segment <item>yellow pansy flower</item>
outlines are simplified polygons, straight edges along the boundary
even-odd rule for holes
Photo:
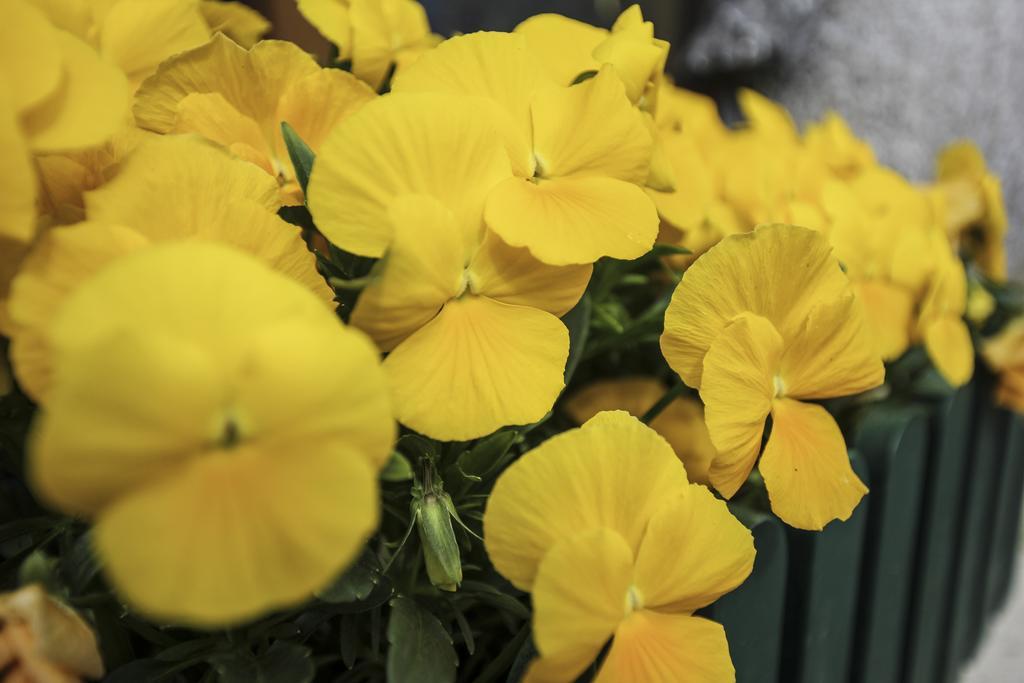
[[[87,222],[49,231],[35,245],[12,284],[8,309],[11,358],[15,373],[26,392],[38,400],[46,400],[54,364],[49,334],[54,316],[74,289],[114,260],[154,242],[200,239],[227,243],[251,253],[316,294],[327,310],[334,295],[316,269],[314,256],[309,252],[298,231],[275,215],[279,202],[275,181],[256,168],[199,139],[171,136],[154,138],[140,145],[127,159],[117,177],[99,189],[86,193]]]
[[[394,92],[430,92],[461,96],[451,99],[451,107],[482,107],[491,113],[505,140],[516,176],[499,183],[489,194],[485,215],[488,226],[510,245],[528,248],[540,260],[555,265],[590,263],[605,255],[629,260],[648,252],[657,234],[657,212],[640,187],[646,182],[651,163],[652,135],[641,113],[630,104],[621,81],[607,65],[595,76],[573,87],[557,86],[548,81],[522,35],[499,33],[477,33],[448,39],[395,77]]]
[[[979,149],[970,142],[962,141],[945,148],[939,156],[937,164],[937,190],[941,198],[947,221],[946,228],[950,235],[977,263],[986,276],[998,282],[1006,281],[1005,236],[1008,224],[999,178],[990,172]]]
[[[45,14],[26,0],[10,0],[5,6],[4,20],[0,26],[0,143],[5,151],[0,164],[0,183],[5,188],[0,204],[0,243],[30,240],[34,233],[36,186],[31,154],[74,150],[101,144],[114,133],[121,121],[128,99],[128,92],[124,77],[112,66],[103,61],[89,45],[53,25]]]
[[[468,245],[476,242],[483,232],[483,208],[490,189],[512,175],[509,159],[479,100],[462,103],[442,95],[409,95],[392,93],[374,100],[332,130],[322,146],[310,177],[308,204],[319,230],[333,243],[350,252],[369,257],[382,257],[393,238],[389,213],[395,198],[411,194],[431,196],[454,213]]]
[[[708,470],[717,453],[710,439],[704,420],[704,409],[700,401],[688,396],[680,396],[667,405],[650,423],[650,427],[666,439],[685,466],[690,481],[709,485]],[[565,402],[564,409],[577,424],[582,424],[602,411],[623,410],[636,417],[641,417],[667,392],[664,383],[654,377],[627,377],[595,381],[576,392]]]
[[[67,513],[92,518],[95,547],[114,586],[131,606],[153,618],[202,627],[223,627],[307,599],[347,566],[378,522],[377,471],[386,462],[394,437],[384,378],[373,345],[360,333],[347,328],[306,288],[240,251],[221,245],[192,242],[154,246],[123,257],[82,284],[62,306],[51,327],[58,371],[47,406],[32,430],[29,475],[41,499]]]
[[[320,68],[312,57],[291,43],[280,41],[262,41],[248,52],[223,35],[217,35],[209,43],[169,59],[140,88],[136,96],[134,114],[139,127],[160,133],[196,133],[225,147],[236,155],[257,165],[278,182],[283,200],[288,204],[302,204],[302,195],[280,128],[282,122],[289,123],[310,148],[317,151],[331,128],[376,96],[368,87],[350,74],[341,70]]]
[[[710,436],[719,454],[710,467],[709,478],[716,489],[728,498],[736,493],[758,460],[766,418],[772,415],[772,429],[759,466],[774,512],[789,525],[806,529],[822,529],[831,519],[847,519],[867,489],[852,470],[839,426],[822,406],[807,401],[859,393],[879,385],[884,380],[884,369],[857,299],[822,233],[794,226],[769,225],[750,233],[728,237],[703,255],[687,271],[668,306],[661,346],[665,358],[688,386],[700,389]]]
[[[875,155],[870,145],[855,136],[846,121],[836,111],[828,111],[821,121],[811,124],[804,133],[804,143],[811,153],[821,159],[830,170],[839,178],[850,178],[875,165]]]
[[[309,205],[319,228],[328,239],[349,252],[381,258],[349,321],[369,333],[388,355],[384,365],[392,386],[397,418],[405,425],[439,440],[459,440],[480,437],[508,424],[523,424],[539,420],[550,408],[563,386],[563,372],[568,350],[568,333],[558,318],[574,306],[585,289],[591,272],[590,265],[557,267],[541,263],[522,248],[514,248],[483,227],[482,210],[490,189],[512,175],[508,156],[483,106],[452,106],[460,100],[438,94],[389,94],[371,103],[338,126],[327,139],[316,162],[309,185]]]
[[[563,374],[569,348],[568,331],[558,318],[574,306],[588,284],[591,266],[549,266],[534,259],[525,249],[510,247],[492,233],[467,244],[454,214],[433,198],[422,195],[404,195],[395,200],[390,211],[394,240],[371,284],[362,292],[349,323],[367,332],[388,355],[384,362],[399,422],[440,441],[467,440],[488,434],[506,425],[534,423],[547,413],[564,386]]]
[[[85,192],[98,188],[116,176],[124,160],[141,142],[155,135],[132,124],[125,124],[105,143],[99,146],[72,152],[36,155],[35,161],[38,172],[41,194],[39,205],[41,223],[48,225],[64,225],[82,221],[85,217]]]
[[[530,51],[538,55],[544,71],[556,85],[570,85],[577,79],[596,72],[604,65],[609,65],[622,81],[629,99],[644,115],[643,119],[651,134],[653,143],[650,168],[645,185],[663,191],[670,191],[676,187],[676,178],[661,147],[659,131],[653,119],[664,78],[664,69],[670,46],[667,42],[654,38],[654,28],[651,22],[645,22],[639,5],[632,5],[621,13],[609,31],[554,14],[544,14],[531,17],[517,26],[514,32],[525,37]]]
[[[556,14],[541,14],[530,17],[519,24],[513,31],[525,38],[530,52],[539,56],[539,63],[549,78],[558,85],[567,86],[583,73],[599,70],[602,65],[611,65],[624,83],[629,100],[645,111],[655,113],[664,77],[664,70],[670,46],[668,42],[655,38],[653,22],[644,20],[641,7],[634,3],[619,14],[610,31]]]
[[[999,404],[1024,415],[1024,318],[1017,317],[1004,326],[997,335],[983,341],[981,353],[988,366],[998,374],[998,384],[996,398]]]
[[[583,73],[598,70],[601,64],[593,55],[594,49],[608,38],[609,31],[559,14],[543,13],[528,18],[515,27],[513,32],[525,38],[529,52],[537,56],[537,61],[553,84],[569,86]]]
[[[863,308],[882,358],[887,361],[895,360],[909,348],[919,294],[921,276],[911,274],[909,270],[922,270],[927,267],[927,252],[918,238],[917,232],[882,215],[870,215],[864,203],[845,182],[829,181],[823,191],[821,203],[828,220],[830,242],[863,304]]]
[[[228,0],[200,0],[200,11],[209,29],[211,35],[221,32],[243,47],[250,48],[256,44],[271,28],[270,22],[259,13],[241,2]]]
[[[603,412],[578,428],[556,435],[515,462],[497,480],[484,516],[485,546],[496,569],[517,587],[532,593],[533,635],[540,657],[532,663],[524,681],[570,683],[592,663],[611,637],[611,645],[595,680],[602,683],[686,679],[731,680],[734,674],[722,626],[692,614],[743,583],[753,567],[754,551],[751,535],[705,487],[689,483],[670,446],[658,434],[624,412]]]
[[[92,45],[106,61],[115,65],[126,75],[132,87],[136,87],[166,59],[177,53],[197,47],[210,39],[211,32],[202,12],[199,0],[59,0],[30,0],[48,14],[56,25]]]
[[[658,241],[685,247],[698,256],[727,235],[744,231],[743,223],[732,207],[721,198],[719,179],[702,155],[692,135],[664,130],[661,134],[662,145],[672,166],[674,175],[687,180],[670,193],[650,189],[646,190],[656,206],[663,223]]]
[[[971,379],[974,369],[974,348],[969,329],[964,320],[967,304],[967,280],[963,265],[954,255],[948,255],[932,279],[921,306],[917,322],[917,338],[923,342],[928,355],[941,375],[954,387],[962,386]]]
[[[298,9],[309,22],[326,38],[338,48],[340,60],[351,60],[352,72],[376,90],[380,89],[393,65],[400,69],[412,62],[424,51],[436,44],[440,40],[431,34],[426,12],[416,0],[298,0]]]
[[[599,63],[612,65],[626,87],[627,97],[644,111],[655,112],[670,46],[668,42],[654,37],[654,24],[644,20],[640,4],[632,4],[623,11],[615,21],[607,38],[595,47],[592,55]]]

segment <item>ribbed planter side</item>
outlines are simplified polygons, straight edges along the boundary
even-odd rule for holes
[[[821,533],[787,529],[790,552],[782,658],[779,680],[788,683],[802,683],[843,682],[848,677],[859,586],[859,574],[867,511],[871,501],[866,497],[846,522],[832,522]],[[865,460],[854,451],[850,453],[855,471],[870,488],[871,484]]]
[[[959,555],[957,547],[971,438],[971,431],[976,389],[974,381],[934,407],[930,422],[930,436],[922,501],[922,515],[914,565],[906,642],[907,647],[902,680],[908,683],[932,683],[943,680],[945,668],[944,644],[947,638],[948,607],[955,564]]]
[[[777,683],[781,652],[788,559],[785,527],[771,515],[731,506],[735,515],[751,529],[757,554],[752,574],[738,589],[716,601],[707,611],[708,616],[724,626],[727,636],[738,683]]]
[[[924,480],[927,446],[928,412],[926,406],[893,401],[884,401],[867,407],[859,417],[854,438],[856,450],[865,457],[870,472],[871,490],[868,496],[866,529],[861,561],[860,583],[850,679],[854,683],[900,683],[902,675],[902,659],[905,652],[905,628],[910,600],[914,551],[919,531],[920,503]]]
[[[1018,414],[1010,416],[1002,471],[998,481],[997,509],[993,532],[993,538],[987,568],[984,603],[986,612],[989,618],[1003,606],[1010,584],[1015,564],[1017,543],[1020,531],[1022,496],[1024,492],[1024,418]]]
[[[992,404],[993,377],[980,366],[976,375],[978,381],[972,443],[964,479],[966,491],[958,543],[958,559],[950,592],[948,641],[941,650],[946,656],[944,676],[935,680],[951,681],[956,679],[960,668],[973,653],[979,641],[984,623],[984,595],[988,561],[997,507],[996,503],[1005,452],[1007,413]]]

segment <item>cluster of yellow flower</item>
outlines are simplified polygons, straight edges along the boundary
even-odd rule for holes
[[[496,483],[484,516],[485,545],[496,570],[532,597],[537,650],[529,681],[572,681],[615,636],[597,680],[668,680],[684,670],[703,680],[729,680],[732,669],[722,628],[692,614],[745,580],[755,555],[750,535],[708,487],[731,499],[757,465],[779,518],[809,530],[849,516],[867,490],[852,470],[839,426],[818,400],[864,392],[884,382],[884,364],[921,342],[948,383],[962,385],[974,370],[962,249],[988,278],[1003,279],[1005,218],[997,184],[974,149],[961,144],[942,154],[937,182],[919,188],[882,166],[835,114],[800,135],[784,110],[751,91],[740,94],[747,126],[727,129],[711,101],[677,88],[663,77],[668,50],[634,4],[607,31],[551,14],[533,17],[509,33],[485,32],[439,40],[414,0],[298,0],[299,9],[333,42],[350,69],[322,68],[294,44],[258,39],[267,26],[233,2],[165,0],[61,3],[10,0],[0,36],[0,137],[8,150],[0,167],[0,322],[19,387],[41,406],[31,437],[28,472],[38,495],[65,513],[88,518],[109,579],[131,606],[157,618],[206,627],[235,623],[308,598],[348,566],[379,524],[378,475],[395,445],[396,423],[438,442],[465,442],[545,419],[564,390],[571,335],[561,319],[584,295],[598,260],[643,258],[659,240],[691,251],[666,260],[686,272],[669,302],[660,346],[669,365],[704,404],[680,398],[647,427],[636,419],[664,394],[656,379],[594,385],[570,397],[565,407],[584,426],[553,437],[510,466]],[[334,252],[376,260],[366,278],[327,281],[316,265]],[[344,325],[334,313],[336,290],[361,288]],[[304,205],[315,223],[300,231],[277,214]],[[311,170],[298,159],[284,122],[316,159]]]

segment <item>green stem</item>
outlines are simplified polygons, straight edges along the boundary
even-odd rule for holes
[[[677,382],[674,386],[669,389],[652,407],[645,412],[641,419],[644,424],[649,424],[654,419],[673,401],[684,393],[687,389],[686,385],[681,382]]]

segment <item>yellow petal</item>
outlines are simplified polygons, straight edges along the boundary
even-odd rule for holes
[[[612,34],[594,49],[593,55],[595,59],[603,63],[613,65],[614,71],[624,84],[630,101],[637,104],[640,100],[650,81],[663,71],[668,53],[668,43],[653,40],[653,35],[635,35],[631,31],[619,32],[613,30]]]
[[[672,683],[676,681],[734,681],[735,674],[724,629],[718,624],[703,618],[676,614],[664,614],[648,610],[643,610],[634,613],[619,626],[608,654],[594,683],[642,682],[647,683]]]
[[[447,301],[461,294],[464,284],[463,278],[465,249],[459,229],[451,212],[434,199],[421,195],[406,195],[397,199],[391,210],[395,240],[383,260],[375,269],[372,282],[361,293],[349,323],[368,333],[383,351],[390,351],[410,335],[435,317]]]
[[[396,196],[403,194],[425,194],[438,200],[455,214],[469,243],[479,238],[484,201],[491,188],[511,174],[509,159],[486,118],[479,116],[480,110],[471,106],[453,106],[452,98],[440,95],[392,95],[371,101],[332,130],[322,146],[310,179],[308,202],[318,227],[329,240],[351,253],[377,257],[383,254],[392,237],[387,211]]]
[[[134,608],[153,618],[208,628],[231,625],[310,598],[352,560],[378,522],[376,474],[362,458],[333,443],[327,448],[313,443],[287,441],[257,449],[215,453],[197,459],[184,469],[122,498],[101,513],[95,525],[96,547],[116,588]]]
[[[585,649],[567,651],[554,656],[540,657],[531,661],[521,683],[564,683],[577,680],[581,673],[596,659],[600,652],[600,648],[593,651]]]
[[[351,56],[353,73],[366,82],[375,90],[380,88],[400,49],[414,44],[427,38],[430,32],[426,13],[422,5],[414,0],[349,0],[349,17],[352,33],[352,49]]]
[[[721,331],[736,315],[748,311],[769,319],[783,339],[791,339],[800,328],[812,308],[822,301],[833,299],[848,289],[849,284],[831,250],[827,238],[815,231],[788,225],[761,226],[754,232],[727,237],[696,261],[688,270],[674,293],[665,317],[665,331],[661,339],[661,348],[666,359],[688,386],[701,387],[702,360],[708,348]]]
[[[95,189],[115,176],[126,157],[144,140],[155,135],[126,123],[103,146],[67,153],[39,155],[35,157],[40,183],[40,194],[44,203],[40,208],[40,224],[67,225],[83,221],[85,217],[85,192]]]
[[[8,240],[0,238],[0,335],[11,336],[13,325],[9,318],[7,302],[11,282],[18,272],[24,257],[29,249],[29,244]]]
[[[0,199],[0,240],[8,241],[28,242],[35,233],[36,205],[36,182],[31,155],[19,125],[16,113],[8,101],[0,98],[0,146],[4,151],[0,161],[0,184],[4,189]]]
[[[4,95],[13,111],[19,112],[39,104],[55,92],[61,83],[65,66],[62,62],[63,54],[60,47],[59,34],[49,23],[46,16],[30,3],[23,0],[12,0],[4,6],[4,20],[0,26],[0,79],[6,86]]]
[[[692,483],[683,497],[668,503],[651,518],[636,558],[635,585],[645,607],[665,612],[692,612],[711,603],[740,585],[752,571],[755,553],[751,533],[731,513],[724,502],[718,499],[705,487]]]
[[[935,319],[927,324],[924,331],[925,347],[929,357],[943,377],[952,387],[958,387],[967,383],[974,374],[974,349],[969,330],[963,320],[957,317],[948,316]]]
[[[731,498],[745,481],[759,454],[765,420],[770,411],[776,391],[775,377],[779,368],[783,341],[771,323],[759,316],[744,314],[729,324],[712,344],[704,358],[703,378],[700,390],[710,437],[718,453],[709,470],[710,482],[727,498]]]
[[[702,157],[699,149],[691,136],[679,134],[663,133],[659,137],[659,143],[671,163],[675,177],[681,179],[674,191],[660,191],[648,190],[648,194],[654,202],[662,218],[680,230],[693,230],[699,228],[706,218],[709,210],[716,198],[714,179],[711,170]]]
[[[240,2],[223,0],[202,0],[200,4],[200,10],[211,35],[218,32],[222,32],[237,43],[246,48],[250,48],[262,38],[271,28],[270,22],[258,12]]]
[[[477,293],[506,303],[535,307],[560,317],[576,305],[588,285],[592,269],[592,265],[552,266],[537,260],[524,248],[511,247],[489,230],[482,244],[470,263],[468,273],[471,288]]]
[[[221,33],[204,45],[177,55],[163,62],[154,74],[143,83],[136,94],[133,112],[139,127],[165,134],[174,128],[178,103],[191,93],[219,93],[240,113],[256,121],[263,129],[268,140],[277,135],[280,122],[276,117],[279,100],[290,85],[300,79],[319,70],[313,58],[291,42],[273,40],[261,41],[249,52]]]
[[[704,408],[700,401],[687,396],[674,399],[648,425],[668,441],[685,467],[688,478],[692,481],[705,484],[709,483],[708,470],[717,453],[710,439],[704,418]],[[581,424],[600,412],[608,410],[624,410],[639,419],[665,394],[667,387],[656,378],[638,377],[626,377],[593,382],[573,394],[562,406],[577,424]]]
[[[510,245],[528,248],[534,256],[546,263],[560,265],[591,263],[604,256],[620,259],[633,259],[649,252],[659,231],[657,212],[652,202],[638,186],[620,180],[603,177],[573,177],[544,180],[536,183],[512,177],[494,188],[487,200],[485,215],[488,226]]]
[[[151,224],[178,221],[179,228],[164,228],[171,232],[182,229],[182,224],[206,222],[219,211],[218,206],[228,201],[251,201],[263,207],[269,212],[276,212],[280,205],[277,183],[262,171],[245,162],[233,159],[221,150],[196,138],[188,136],[153,137],[138,146],[123,164],[118,176],[100,188],[86,194],[86,209],[90,219],[125,223],[134,227],[149,228]],[[167,188],[178,188],[178,192],[170,192]]]
[[[161,62],[174,55],[199,46],[207,42],[211,34],[195,0],[122,0],[111,5],[99,29],[98,42],[101,54],[121,68],[133,82],[138,83],[154,71]]]
[[[639,546],[648,518],[667,501],[678,497],[687,486],[686,474],[669,445],[655,432],[624,412],[602,412],[581,427],[552,437],[522,457],[501,474],[488,501],[484,519],[485,542],[489,557],[499,572],[520,589],[530,590],[541,560],[555,543],[590,529],[606,527],[619,533],[634,553]]]
[[[279,105],[277,119],[290,124],[304,141],[314,152],[318,152],[331,129],[348,116],[376,97],[375,93],[364,83],[349,73],[339,69],[323,69],[295,81],[284,93]],[[281,146],[277,155],[281,158],[288,158],[281,136],[277,136]]]
[[[514,32],[526,38],[529,52],[537,56],[544,69],[545,74],[557,85],[568,86],[582,73],[598,69],[599,63],[592,55],[594,48],[608,36],[608,31],[558,14],[546,13],[532,16],[515,27]]]
[[[555,178],[572,175],[610,177],[636,184],[644,184],[648,175],[653,147],[652,137],[640,113],[630,105],[621,83],[610,67],[604,67],[595,77],[571,88],[549,88],[536,95],[532,109],[534,152],[537,162],[537,175],[542,178]]]
[[[134,230],[119,225],[100,223],[83,223],[75,226],[47,232],[35,245],[23,263],[11,287],[8,310],[12,322],[9,334],[11,340],[10,353],[12,365],[21,387],[37,401],[44,402],[52,379],[53,363],[49,329],[59,308],[76,288],[115,259],[147,245],[149,241]]]
[[[906,289],[880,280],[854,280],[852,285],[863,305],[864,312],[872,335],[884,360],[889,361],[894,360],[903,354],[910,345],[910,334],[914,312],[914,298],[912,293]]]
[[[557,542],[540,562],[531,594],[533,609],[533,634],[535,645],[542,658],[555,657],[560,659],[570,654],[586,666],[612,635],[628,609],[628,593],[633,577],[633,553],[621,535],[611,529],[595,528]],[[590,654],[590,660],[583,659]]]
[[[277,175],[268,141],[257,122],[239,112],[219,93],[192,93],[185,96],[178,104],[176,120],[171,132],[176,133],[194,133],[233,151],[243,145],[252,152],[237,155],[257,165],[272,177]]]
[[[396,418],[410,428],[439,440],[466,440],[486,435],[504,426],[527,424],[537,421],[550,409],[564,385],[563,371],[568,353],[568,333],[564,325],[551,314],[530,307],[509,305],[483,297],[467,296],[448,302],[436,317],[394,349],[383,363],[391,384]]]
[[[224,152],[198,139],[174,136],[156,138],[140,145],[126,161],[115,179],[86,195],[87,215],[93,220],[127,225],[154,242],[194,238],[227,243],[256,255],[276,269],[290,276],[316,293],[326,302],[333,301],[333,293],[317,270],[314,256],[307,248],[298,229],[286,223],[274,213],[279,205],[277,185],[266,173],[247,162],[232,158]]]
[[[748,126],[756,132],[764,135],[771,140],[781,143],[788,143],[795,142],[797,137],[796,127],[789,113],[784,107],[755,91],[747,88],[741,88],[738,94],[738,101]]]
[[[75,352],[74,361],[62,364],[59,383],[48,393],[47,414],[36,424],[32,450],[31,477],[35,491],[51,504],[73,514],[92,515],[132,489],[164,476],[204,449],[216,425],[214,419],[224,398],[221,387],[222,370],[216,367],[214,358],[198,345],[163,336],[144,337],[139,332],[124,332]]]
[[[649,170],[645,183],[646,187],[663,192],[671,192],[675,190],[677,184],[676,175],[668,151],[664,145],[663,138],[668,132],[663,133],[656,127],[653,117],[647,112],[643,112],[642,116],[646,126],[651,134],[653,143]]]
[[[351,53],[351,25],[347,0],[298,0],[298,8],[303,17],[319,31],[321,35],[338,47],[340,52],[339,57],[343,59],[349,57]]]
[[[70,34],[58,31],[57,38],[58,49],[63,58],[64,74],[61,87],[47,99],[23,114],[23,124],[32,149],[37,152],[54,152],[96,146],[111,137],[122,124],[129,102],[129,91],[124,75],[113,66],[103,61],[92,48]]]
[[[434,93],[478,97],[494,104],[487,111],[501,133],[517,176],[528,177],[533,176],[531,104],[536,93],[548,85],[543,78],[541,67],[529,50],[525,39],[518,35],[493,32],[479,32],[446,40],[396,76],[392,91],[402,93]]]
[[[810,530],[820,530],[833,519],[847,520],[867,490],[852,469],[841,431],[832,416],[821,406],[783,398],[775,400],[772,411],[773,428],[759,465],[769,496],[773,512],[790,526]]]
[[[860,301],[851,293],[832,302],[825,302],[811,310],[801,330],[787,347],[782,357],[780,376],[785,394],[795,398],[818,399],[856,394],[878,386],[884,381],[885,371],[877,345],[866,322]]]

